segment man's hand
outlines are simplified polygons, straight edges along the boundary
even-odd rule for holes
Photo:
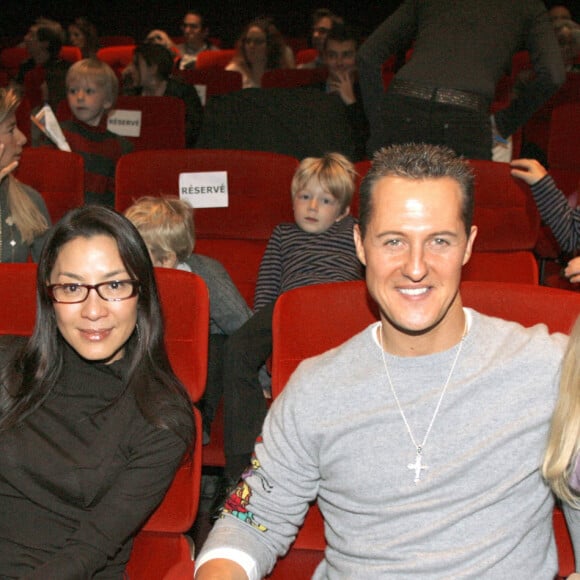
[[[329,92],[333,94],[338,94],[345,105],[350,105],[356,102],[356,97],[354,91],[354,84],[352,74],[348,72],[338,72],[330,78],[329,77],[328,84]]]

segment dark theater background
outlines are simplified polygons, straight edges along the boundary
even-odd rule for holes
[[[283,33],[290,36],[304,36],[308,33],[310,12],[317,7],[327,7],[341,15],[364,35],[368,35],[374,28],[400,4],[401,0],[386,0],[374,2],[368,0],[344,2],[318,2],[311,0],[276,1],[234,0],[189,2],[168,0],[162,2],[150,0],[102,0],[98,2],[73,0],[2,0],[0,10],[0,37],[17,38],[24,35],[30,23],[38,16],[45,16],[66,24],[78,16],[85,16],[93,21],[101,35],[127,34],[141,40],[151,28],[162,28],[174,37],[180,34],[179,25],[181,17],[189,7],[200,7],[208,16],[211,35],[221,38],[226,45],[233,43],[243,25],[254,17],[260,15],[271,15]]]

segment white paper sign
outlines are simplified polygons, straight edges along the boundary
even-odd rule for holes
[[[142,112],[138,110],[130,110],[114,109],[109,113],[107,125],[108,130],[116,134],[127,137],[140,137],[141,131],[141,122]]]
[[[179,197],[195,208],[228,207],[228,189],[227,172],[221,171],[219,172],[209,172],[181,173],[179,176]]]
[[[199,84],[195,84],[194,86],[202,104],[204,106],[206,105],[207,97],[207,86],[205,85]]]

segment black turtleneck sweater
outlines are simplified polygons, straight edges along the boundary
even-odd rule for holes
[[[21,424],[0,436],[0,578],[79,580],[84,578],[121,579],[130,553],[132,536],[163,497],[185,450],[184,444],[173,432],[159,429],[148,423],[139,411],[132,393],[124,392],[127,361],[121,360],[109,365],[87,362],[66,346],[63,372],[56,388],[47,401]]]

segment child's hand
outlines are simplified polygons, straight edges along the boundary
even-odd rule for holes
[[[546,169],[535,159],[519,159],[511,161],[511,174],[515,177],[523,180],[529,185],[533,185],[542,179],[547,173]]]
[[[18,167],[18,161],[14,161],[11,163],[3,167],[2,164],[2,158],[4,154],[5,146],[2,142],[0,145],[0,181],[1,181]]]
[[[580,256],[570,260],[567,266],[564,270],[564,275],[568,278],[571,283],[580,283]],[[580,580],[580,575],[578,579]]]

